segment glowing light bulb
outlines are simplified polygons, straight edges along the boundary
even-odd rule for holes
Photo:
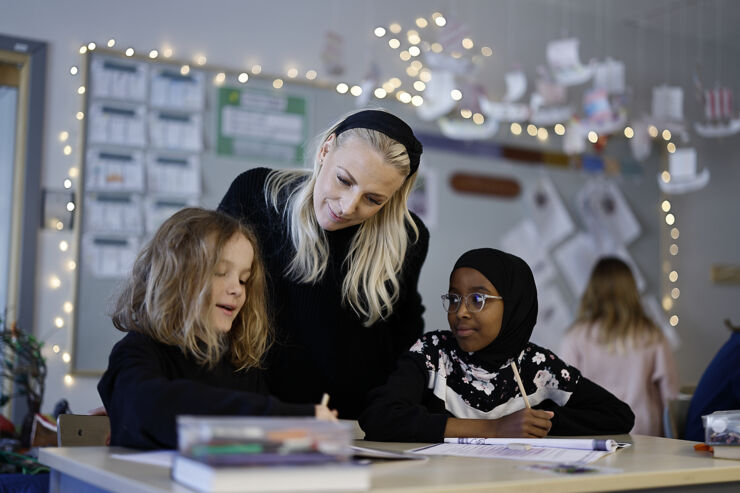
[[[72,75],[76,75],[78,72],[78,68],[77,66],[74,66],[70,67],[70,74]]]
[[[282,79],[278,78],[274,80],[272,85],[275,89],[279,89],[283,87],[284,83],[284,82]]]
[[[671,204],[670,201],[666,200],[664,200],[661,205],[662,210],[665,212],[669,212],[671,208]]]
[[[537,132],[537,138],[542,141],[547,140],[548,136],[548,132],[546,128],[542,127],[540,127]]]
[[[63,185],[65,189],[70,189],[72,185],[72,181],[68,178],[64,180]]]
[[[419,47],[417,46],[410,46],[408,52],[409,54],[414,57],[420,55],[421,51]]]
[[[59,246],[60,251],[65,252],[69,249],[69,245],[67,241],[64,240],[60,241]]]
[[[357,85],[353,85],[350,89],[350,94],[357,97],[358,95],[359,97],[362,93],[363,92],[361,87]]]
[[[520,135],[522,132],[522,128],[520,124],[515,122],[510,124],[510,130],[513,135]]]
[[[83,95],[84,94],[86,90],[85,86],[79,86],[77,90],[77,92],[79,95]]]
[[[290,67],[287,72],[287,76],[290,78],[296,78],[298,74],[298,69],[294,67]]]
[[[52,351],[55,353],[59,353],[60,349],[60,346],[55,344],[55,345],[52,346]]]
[[[672,282],[676,282],[678,279],[678,275],[677,271],[673,270],[675,271],[671,271],[669,275],[669,280]]]
[[[650,125],[648,128],[648,132],[650,136],[654,138],[658,136],[659,131],[658,130],[654,125]]]
[[[450,93],[451,98],[456,101],[460,101],[462,98],[462,93],[461,91],[457,89],[453,89]]]
[[[93,42],[89,42],[87,46],[88,50],[92,51],[96,49],[96,43]]]
[[[76,113],[76,119],[78,120],[82,120],[84,117],[84,113],[81,111],[80,111]]]
[[[69,260],[67,263],[67,269],[70,271],[74,271],[76,268],[76,262],[73,260]]]
[[[592,143],[596,143],[598,140],[598,134],[594,131],[589,131],[588,134],[588,140]]]
[[[677,315],[672,315],[674,316],[671,316],[669,321],[670,325],[674,327],[677,325],[678,325],[679,319]]]
[[[247,73],[245,72],[243,72],[238,75],[237,80],[241,83],[245,83],[248,81],[249,77]]]
[[[630,126],[626,126],[628,127],[625,127],[624,132],[625,137],[629,138],[630,139],[634,137],[634,131]]]
[[[190,66],[186,64],[185,64],[181,66],[180,71],[181,75],[183,75],[184,76],[189,74],[190,72]]]
[[[374,33],[376,37],[383,37],[386,33],[386,29],[380,26],[375,28]]]
[[[411,101],[412,105],[418,107],[422,105],[423,103],[423,97],[419,95],[414,95],[411,99]]]
[[[349,86],[345,83],[338,83],[336,87],[336,91],[340,94],[344,94],[349,90]]]
[[[663,171],[661,174],[661,178],[664,183],[669,183],[671,179],[671,176],[669,172],[667,171]]]
[[[387,95],[387,91],[383,88],[377,88],[374,90],[374,94],[376,98],[382,99],[386,97]]]
[[[478,125],[482,125],[484,123],[485,119],[484,115],[480,113],[474,113],[472,117],[473,122]]]
[[[464,108],[460,110],[460,112],[461,116],[466,119],[470,119],[471,118],[473,114],[472,110]]]
[[[74,383],[74,379],[73,378],[70,374],[66,374],[64,377],[64,381],[65,385],[70,386]]]
[[[56,289],[60,287],[61,285],[61,280],[56,276],[51,276],[49,279],[49,285],[52,289]]]
[[[73,304],[70,302],[68,301],[63,304],[63,308],[64,312],[69,314],[70,313],[73,311]],[[59,351],[54,351],[57,352]]]
[[[490,57],[491,56],[493,52],[492,48],[488,47],[489,46],[485,46],[481,48],[481,54],[486,57]]]
[[[54,324],[57,328],[61,328],[64,326],[64,322],[62,318],[60,317],[56,317],[54,320]]]
[[[673,225],[675,221],[675,217],[673,214],[669,213],[668,213],[665,218],[665,221],[668,226]]]
[[[680,235],[678,228],[674,227],[673,229],[672,227],[670,234],[672,239],[674,239],[674,240],[679,238],[679,233]]]
[[[63,151],[64,155],[71,155],[72,151],[72,149],[71,145],[66,145],[63,147]]]
[[[113,38],[111,38],[107,41],[107,45],[109,48],[113,48],[115,46],[116,42],[117,41]]]
[[[400,47],[400,43],[401,44],[399,40],[395,38],[391,38],[388,42],[389,46],[393,49],[396,49]]]
[[[421,17],[420,17],[416,19],[415,22],[418,27],[423,29],[423,28],[427,27],[428,23],[428,22],[425,18]]]
[[[154,49],[152,49],[149,53],[148,55],[150,59],[156,59],[159,55],[159,54],[158,50]]]
[[[557,135],[561,136],[565,134],[565,127],[563,124],[559,123],[557,123],[554,127],[554,131]]]
[[[67,201],[66,208],[68,212],[70,212],[74,211],[75,207],[75,206],[74,202],[70,201],[68,203]]]
[[[130,47],[125,50],[125,54],[128,58],[129,57],[133,56],[135,52],[133,48]]]
[[[260,74],[262,72],[262,68],[261,65],[257,64],[256,64],[252,66],[251,70],[254,75]]]
[[[667,150],[669,153],[673,153],[676,151],[676,147],[674,143],[673,142],[669,142],[667,145]]]
[[[224,83],[226,78],[226,74],[223,72],[219,72],[214,78],[214,83],[218,85],[220,85]]]
[[[396,23],[392,23],[389,27],[389,29],[392,33],[397,34],[402,30],[402,28],[400,24]]]
[[[474,46],[474,42],[469,38],[464,38],[461,43],[464,48],[469,50],[470,48],[471,50]]]
[[[533,124],[528,124],[527,129],[527,133],[531,136],[536,136],[537,134],[537,127]]]
[[[426,86],[426,85],[423,81],[419,80],[416,80],[413,85],[414,89],[420,92],[425,90]]]
[[[315,70],[308,70],[305,75],[306,79],[311,80],[312,80],[316,79],[317,75],[317,71]]]

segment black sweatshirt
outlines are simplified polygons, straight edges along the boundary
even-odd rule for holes
[[[111,421],[111,445],[147,449],[177,448],[176,415],[314,416],[314,405],[286,404],[268,395],[263,372],[256,369],[237,371],[225,356],[212,370],[200,365],[191,357],[184,354],[179,348],[161,343],[144,334],[130,332],[112,349],[108,368],[98,384],[98,391]]]
[[[523,404],[508,363],[496,369],[475,367],[474,353],[463,353],[449,331],[429,332],[399,359],[398,366],[385,385],[372,392],[371,403],[358,420],[369,441],[442,442],[448,417],[468,418],[472,417],[483,418],[499,413],[503,416],[522,408]],[[517,359],[522,379],[533,408],[554,411],[550,436],[617,434],[628,433],[634,423],[634,416],[629,406],[601,387],[582,376],[576,368],[569,366],[548,350],[529,343]],[[447,403],[434,394],[435,384],[439,395],[443,392]],[[561,400],[562,406],[553,401],[548,395]],[[449,411],[450,406],[461,411],[457,413]],[[456,371],[462,365],[463,372]]]
[[[400,296],[390,317],[367,328],[349,306],[341,306],[341,287],[346,270],[343,266],[353,236],[359,226],[326,233],[329,242],[330,254],[327,269],[322,279],[312,284],[295,282],[284,273],[295,254],[282,208],[279,212],[265,202],[264,185],[270,169],[258,168],[243,173],[235,179],[218,208],[254,227],[266,263],[271,309],[276,325],[277,343],[273,345],[267,359],[267,376],[270,389],[280,399],[287,402],[318,403],[324,391],[331,395],[330,407],[338,410],[340,418],[355,419],[364,408],[369,390],[383,384],[394,368],[396,360],[423,332],[423,306],[417,285],[421,268],[428,250],[429,233],[419,218],[412,215],[419,232],[419,239],[415,243],[413,233],[408,227],[409,244],[400,275]]]

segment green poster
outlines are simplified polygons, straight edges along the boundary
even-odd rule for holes
[[[302,164],[307,130],[307,105],[304,97],[288,94],[282,91],[278,92],[253,88],[242,88],[224,87],[219,89],[218,98],[218,116],[217,153],[221,155],[245,157],[270,161],[297,164]]]

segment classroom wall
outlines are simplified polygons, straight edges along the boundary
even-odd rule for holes
[[[503,88],[503,72],[518,60],[533,74],[535,63],[544,63],[544,44],[567,31],[581,38],[581,59],[608,54],[626,60],[628,83],[633,89],[631,107],[649,109],[650,87],[664,81],[683,85],[686,91],[685,114],[690,117],[701,112],[691,93],[691,69],[700,57],[710,80],[721,71],[710,62],[715,58],[712,42],[697,44],[636,30],[634,25],[604,26],[603,20],[563,10],[551,2],[509,2],[368,2],[327,0],[311,2],[274,1],[267,3],[227,1],[217,2],[132,0],[127,2],[79,0],[61,2],[0,0],[0,33],[49,42],[47,98],[42,187],[59,189],[71,166],[77,164],[81,124],[74,117],[82,102],[74,93],[80,79],[69,75],[69,66],[80,64],[79,46],[92,40],[101,43],[111,37],[142,52],[170,44],[178,57],[189,59],[201,52],[207,56],[209,64],[238,69],[259,62],[267,73],[282,73],[289,64],[320,70],[325,28],[329,26],[344,37],[344,57],[369,61],[382,55],[369,33],[372,26],[429,14],[436,8],[453,10],[470,24],[472,33],[484,33],[501,53],[490,61],[500,72],[492,86]],[[681,294],[676,311],[680,319],[677,329],[683,343],[677,353],[682,383],[693,384],[727,335],[722,322],[726,317],[740,324],[739,286],[719,286],[710,282],[709,269],[713,263],[740,264],[740,229],[734,216],[740,208],[738,152],[740,137],[710,141],[693,138],[700,156],[699,165],[711,168],[712,180],[702,191],[671,198],[681,232],[679,255],[670,262],[679,273]],[[57,398],[67,397],[77,413],[99,404],[95,377],[76,376],[68,386],[62,383],[69,366],[49,350],[56,343],[64,350],[71,346],[70,316],[60,311],[73,292],[74,274],[61,267],[76,255],[73,232],[39,231],[36,332],[45,342],[49,373],[43,410],[49,412]],[[646,234],[630,249],[639,260],[652,289],[657,289],[662,281],[661,263],[666,256],[657,237],[663,226],[658,208],[661,199],[654,177],[663,165],[656,147],[642,180],[620,183]],[[476,245],[463,242],[445,228],[459,215],[459,209],[442,210],[439,225],[431,231],[432,243],[421,281],[427,311],[425,318],[428,328],[438,328],[443,321],[438,305],[439,293],[445,288],[451,263],[462,250]],[[429,165],[439,173],[440,198],[453,197],[445,184],[448,175],[463,161],[466,169],[496,174],[521,174],[525,180],[538,174],[539,168],[522,169],[522,164],[436,152],[429,154]],[[461,207],[483,203],[488,213],[506,223],[522,211],[521,203],[460,197],[453,199]],[[720,45],[722,81],[739,87],[740,75],[732,62],[738,58],[735,46]],[[551,172],[561,194],[572,194],[585,178],[571,171]],[[74,152],[65,157],[58,134],[69,130]],[[474,241],[495,241],[499,230],[493,229],[475,235]],[[366,69],[356,63],[345,78],[359,81]],[[48,274],[56,272],[63,284],[58,290],[48,288]],[[63,316],[66,325],[59,330],[51,324],[55,316]],[[64,239],[74,246],[63,254],[57,246]],[[355,35],[363,31],[369,34],[364,38]],[[564,200],[572,207],[572,195]]]

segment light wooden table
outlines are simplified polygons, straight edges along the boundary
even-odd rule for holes
[[[371,468],[371,491],[388,493],[445,492],[544,492],[548,493],[594,491],[644,490],[668,488],[672,491],[740,491],[740,461],[716,459],[705,453],[698,453],[693,450],[694,442],[636,435],[623,435],[607,437],[634,443],[632,447],[615,452],[597,461],[593,465],[618,470],[612,473],[568,475],[556,475],[521,469],[528,462],[509,460],[434,456],[425,461],[395,461],[372,463]],[[49,493],[60,491],[167,492],[190,492],[170,479],[168,469],[111,458],[110,453],[121,453],[129,450],[115,447],[80,447],[76,448],[40,448],[39,460],[53,469]],[[355,444],[365,447],[393,450],[404,450],[424,445],[420,444],[371,442],[359,440]]]

